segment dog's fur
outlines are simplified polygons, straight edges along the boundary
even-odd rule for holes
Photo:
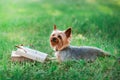
[[[110,56],[108,53],[100,49],[95,47],[83,46],[80,47],[70,46],[70,41],[72,33],[71,30],[73,29],[69,28],[67,30],[63,31],[58,30],[56,27],[56,25],[54,25],[54,29],[50,37],[50,43],[51,47],[55,50],[55,55],[58,61],[61,62],[67,60],[74,59],[76,60],[80,59],[84,59],[89,61],[93,61],[99,56]]]

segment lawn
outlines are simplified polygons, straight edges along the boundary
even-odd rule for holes
[[[16,50],[15,45],[23,44],[27,46],[31,46],[30,45],[34,46],[34,49],[47,53],[50,57],[54,56],[54,52],[50,46],[49,43],[49,37],[53,29],[53,25],[56,24],[60,30],[64,30],[71,26],[72,30],[72,36],[71,45],[78,46],[84,46],[82,45],[90,46],[94,46],[102,49],[117,57],[120,57],[120,1],[118,0],[106,0],[108,1],[102,0],[10,0],[1,0],[0,3],[0,80],[120,80],[120,64],[117,59],[113,58],[114,57],[98,58],[95,62],[91,63],[87,63],[87,62],[83,60],[73,61],[64,62],[60,64],[54,61],[49,61],[45,63],[33,62],[24,62],[20,63],[16,62],[11,62],[11,54],[12,50]]]

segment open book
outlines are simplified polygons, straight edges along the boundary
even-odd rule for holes
[[[16,51],[12,51],[11,57],[12,59],[12,61],[23,61],[28,60],[33,61],[44,62],[46,59],[48,55],[48,54],[42,52],[32,49],[22,46],[18,46],[18,47]]]

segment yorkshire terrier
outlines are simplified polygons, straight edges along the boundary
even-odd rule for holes
[[[66,29],[68,30],[62,31],[58,30],[56,26],[57,25],[54,25],[54,29],[50,36],[50,43],[51,47],[55,50],[55,56],[59,62],[60,62],[73,59],[77,60],[82,59],[84,59],[88,61],[93,61],[99,56],[109,56],[111,55],[106,52],[98,48],[89,46],[83,46],[79,47],[73,46],[70,45],[70,41],[72,34],[72,29],[70,28]]]

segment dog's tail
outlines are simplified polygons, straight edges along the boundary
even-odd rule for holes
[[[102,58],[103,57],[110,57],[114,59],[115,59],[116,62],[120,63],[120,57],[118,57],[107,52],[103,52]]]
[[[113,55],[108,52],[102,50],[98,50],[101,52],[97,55],[103,57],[112,57],[117,59],[117,57]]]

